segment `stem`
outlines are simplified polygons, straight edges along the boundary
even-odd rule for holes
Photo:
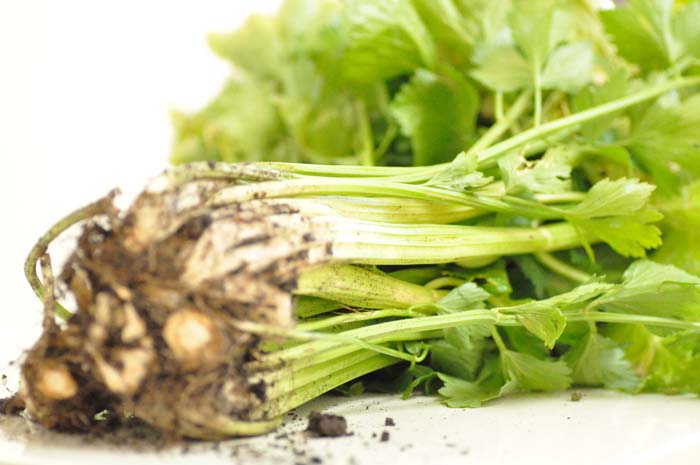
[[[504,116],[504,97],[503,92],[495,92],[494,97],[494,110],[496,122],[503,120]]]
[[[405,318],[424,317],[426,313],[417,312],[409,310],[399,309],[390,309],[386,310],[363,311],[328,317],[313,321],[298,323],[295,328],[301,331],[317,331],[319,330],[351,323],[367,321],[386,318]]]
[[[382,354],[413,363],[422,361],[422,358],[411,355],[379,344],[371,343],[361,339],[348,335],[349,331],[345,333],[335,334],[312,332],[307,332],[294,329],[287,329],[276,326],[248,321],[228,319],[229,323],[241,331],[268,336],[274,336],[300,340],[313,340],[333,342],[361,349],[366,349],[377,353]]]
[[[535,59],[533,64],[534,74],[533,85],[535,90],[534,95],[534,121],[533,125],[535,129],[541,126],[542,120],[542,98],[541,77],[541,73],[539,59]]]
[[[586,321],[627,324],[639,324],[663,327],[674,329],[700,331],[700,322],[694,321],[689,321],[635,314],[612,313],[599,311],[580,311],[577,313],[564,313],[567,320],[571,322]]]
[[[451,225],[380,225],[356,222],[348,224],[335,222],[334,240],[332,250],[334,258],[363,264],[386,265],[435,264],[469,260],[474,258],[554,251],[578,247],[584,242],[597,243],[600,239],[591,235],[581,235],[574,226],[566,222],[550,224],[536,228],[467,226]]]
[[[108,196],[85,206],[73,212],[61,219],[50,227],[48,231],[44,233],[30,251],[25,261],[24,268],[25,276],[38,298],[43,300],[43,286],[37,274],[37,263],[41,257],[45,255],[50,243],[71,226],[79,222],[93,217],[97,215],[109,212],[112,208],[112,201],[117,191],[112,191]],[[56,302],[56,313],[59,317],[68,320],[73,314],[60,304]]]
[[[406,337],[411,337],[416,333],[448,328],[473,323],[494,323],[498,320],[515,317],[500,315],[494,310],[470,310],[462,312],[442,315],[413,318],[385,322],[345,331],[339,334],[354,339],[361,339],[365,341],[370,341],[374,344],[379,344],[392,340],[401,340]],[[275,365],[281,363],[288,363],[295,369],[312,365],[326,358],[332,359],[354,351],[355,347],[345,345],[335,341],[323,341],[319,340],[300,345],[262,356],[260,360],[262,365]],[[320,357],[320,352],[324,352],[324,358]]]
[[[357,266],[345,265],[325,265],[306,272],[299,277],[294,294],[318,297],[337,302],[349,306],[365,308],[407,308],[413,305],[423,303],[433,303],[439,299],[436,292],[423,286],[406,282],[392,277],[381,272]]]
[[[558,259],[549,253],[535,253],[533,255],[536,260],[552,271],[574,282],[581,283],[589,282],[593,277],[589,274],[584,272]]]
[[[561,118],[524,131],[502,142],[495,145],[479,154],[480,166],[487,167],[493,166],[501,156],[531,141],[545,137],[562,130],[575,127],[581,124],[609,114],[623,110],[640,103],[660,96],[669,91],[691,86],[700,85],[700,77],[694,76],[674,80],[660,84],[628,96]]]
[[[305,178],[234,186],[221,189],[210,201],[210,206],[218,206],[257,199],[320,195],[371,196],[385,196],[433,201],[451,202],[455,204],[496,212],[522,215],[544,219],[561,218],[561,212],[536,202],[520,199],[515,206],[506,201],[493,197],[454,191],[435,187],[411,185],[383,180],[369,179],[325,178]]]
[[[392,123],[390,123],[382,139],[376,149],[374,155],[375,159],[378,159],[384,155],[395,138],[398,133],[396,125]]]
[[[359,178],[368,177],[372,178],[377,177],[387,177],[405,175],[416,173],[420,173],[428,169],[439,169],[447,167],[450,163],[444,163],[439,165],[410,167],[372,166],[372,167],[348,165],[316,165],[300,163],[280,162],[257,162],[253,165],[269,170],[278,171],[292,175],[314,176],[337,177],[355,177]]]
[[[265,410],[256,411],[250,417],[254,419],[259,417],[278,416],[323,394],[347,382],[364,375],[399,362],[399,360],[383,355],[375,355],[363,361],[340,369],[334,372],[330,375],[310,382],[299,388],[288,390],[281,395],[274,391],[272,394],[278,396],[275,402],[265,406]]]
[[[505,352],[508,350],[506,345],[505,344],[498,331],[497,327],[494,326],[491,330],[491,334],[492,338],[496,344],[500,352]]]
[[[360,154],[360,160],[362,165],[367,166],[374,166],[374,151],[372,134],[369,121],[364,103],[358,100],[356,106],[358,115],[360,136],[362,141],[362,148]]]
[[[497,120],[467,152],[467,154],[476,153],[490,146],[504,134],[518,118],[520,118],[527,108],[532,94],[530,90],[522,92],[509,109],[507,113]],[[501,112],[503,103],[503,95],[497,92],[497,103],[500,95]]]

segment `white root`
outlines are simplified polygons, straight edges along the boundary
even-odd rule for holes
[[[181,310],[168,317],[163,330],[163,337],[172,351],[175,358],[187,369],[205,368],[217,365],[221,361],[224,350],[224,339],[211,318],[196,310]]]
[[[69,399],[76,395],[78,391],[78,386],[75,380],[66,366],[60,363],[55,363],[48,361],[37,369],[37,376],[35,385],[38,391],[44,396],[50,399],[57,400],[64,400]]]

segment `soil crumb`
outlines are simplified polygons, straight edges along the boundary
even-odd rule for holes
[[[309,414],[308,421],[307,431],[319,437],[333,437],[348,436],[346,418],[341,416],[330,414],[324,414],[314,411]]]
[[[581,400],[583,396],[583,393],[579,391],[573,391],[571,394],[571,401],[577,402]]]
[[[386,417],[385,420],[385,426],[395,426],[395,422],[393,418],[389,417]]]
[[[390,433],[387,431],[383,431],[380,438],[380,442],[388,442],[390,438]]]

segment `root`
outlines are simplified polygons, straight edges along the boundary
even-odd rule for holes
[[[290,289],[302,271],[330,260],[325,231],[312,224],[300,211],[279,201],[269,202],[262,200],[217,207],[208,206],[210,198],[231,181],[220,179],[192,179],[169,187],[149,186],[124,213],[113,207],[112,194],[68,217],[44,236],[27,261],[28,278],[39,295],[43,295],[45,316],[42,337],[26,355],[22,368],[21,395],[31,416],[46,427],[82,431],[95,426],[98,413],[107,410],[120,414],[127,412],[170,434],[213,438],[229,434],[256,434],[277,424],[274,418],[247,423],[248,414],[265,403],[265,387],[248,381],[246,364],[256,359],[260,337],[233,327],[229,321],[242,320],[288,328],[293,324]],[[42,262],[43,286],[33,273],[37,252],[45,252],[49,242],[68,225],[89,216],[75,249],[58,278],[75,297],[77,309],[64,325],[57,324],[53,274],[47,254]]]

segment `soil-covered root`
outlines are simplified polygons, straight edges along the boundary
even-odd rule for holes
[[[301,271],[330,259],[330,250],[323,233],[300,212],[282,202],[258,200],[211,209],[206,201],[226,183],[216,180],[197,180],[175,187],[146,189],[123,214],[114,208],[85,224],[76,248],[59,277],[60,287],[74,295],[77,308],[70,320],[59,325],[54,320],[54,288],[49,265],[44,267],[45,322],[42,336],[23,361],[21,396],[31,416],[46,427],[68,430],[88,430],[96,424],[98,413],[107,410],[123,415],[133,415],[170,434],[207,438],[261,433],[278,425],[277,417],[247,421],[254,410],[258,419],[266,399],[264,384],[248,382],[247,363],[256,359],[259,337],[236,329],[236,322],[242,320],[284,327],[293,325],[290,290]]]

